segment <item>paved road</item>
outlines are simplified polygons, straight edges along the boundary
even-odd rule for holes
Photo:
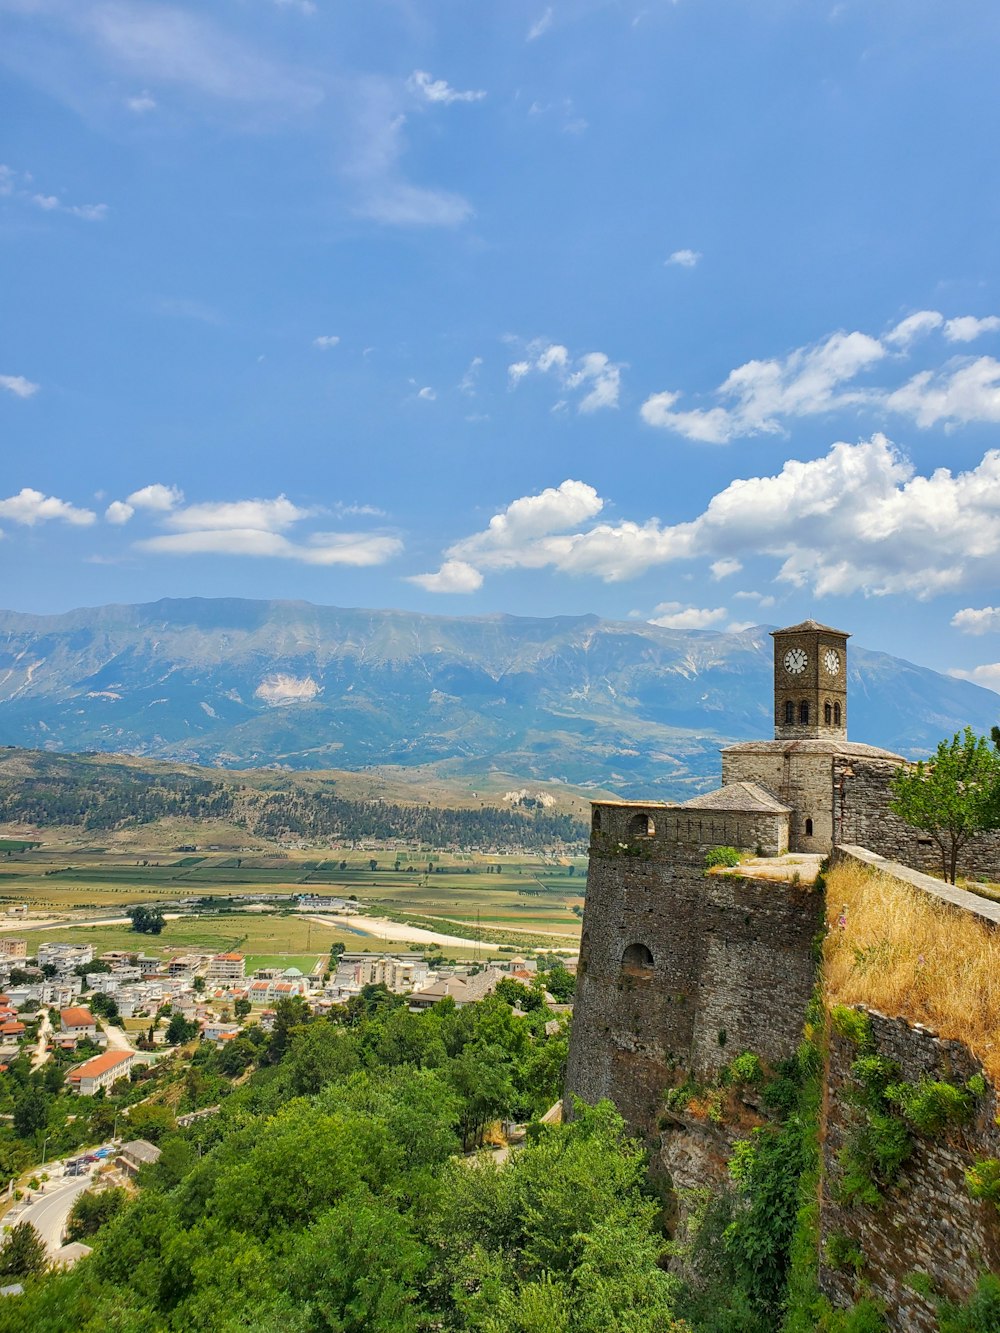
[[[102,1019],[100,1023],[107,1037],[109,1050],[132,1051],[133,1049],[122,1029]]]
[[[86,1190],[91,1184],[90,1176],[84,1176],[49,1182],[45,1185],[45,1192],[19,1211],[16,1216],[7,1215],[6,1221],[16,1224],[26,1220],[36,1229],[43,1240],[50,1255],[55,1255],[62,1245],[62,1234],[70,1211],[78,1195]]]

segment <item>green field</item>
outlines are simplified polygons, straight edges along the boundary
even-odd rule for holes
[[[0,858],[0,906],[26,902],[34,918],[64,918],[66,925],[45,932],[46,939],[91,940],[99,953],[112,949],[142,950],[148,953],[238,950],[269,965],[302,966],[340,941],[351,949],[399,950],[410,946],[365,932],[363,921],[354,929],[333,927],[282,911],[240,910],[168,921],[162,937],[136,935],[126,924],[72,924],[74,918],[123,916],[132,904],[155,901],[185,912],[190,899],[229,899],[242,894],[277,894],[284,903],[301,893],[355,899],[362,912],[449,935],[480,940],[484,946],[575,948],[579,938],[586,869],[585,858],[559,859],[539,855],[493,856],[416,849],[397,852],[367,850],[234,852],[228,849],[186,854],[163,848],[124,851],[118,848],[45,845]],[[447,956],[469,956],[469,946],[443,945]]]

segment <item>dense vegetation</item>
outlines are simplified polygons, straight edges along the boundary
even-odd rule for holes
[[[330,791],[303,787],[291,779],[277,779],[278,790],[263,790],[220,776],[202,777],[166,769],[145,770],[125,765],[88,762],[83,759],[33,754],[30,772],[0,773],[0,823],[25,823],[39,827],[78,826],[94,831],[133,827],[165,818],[226,821],[264,838],[397,840],[439,847],[533,849],[579,844],[588,836],[585,824],[569,815],[486,806],[475,809],[450,809],[367,800],[350,800]]]

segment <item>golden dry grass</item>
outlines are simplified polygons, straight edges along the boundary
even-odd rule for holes
[[[865,1004],[885,1014],[924,1024],[942,1036],[963,1041],[981,1061],[994,1082],[1000,1079],[1000,935],[976,919],[880,873],[843,863],[831,871],[827,879],[828,934],[824,946],[826,990],[830,1004]]]

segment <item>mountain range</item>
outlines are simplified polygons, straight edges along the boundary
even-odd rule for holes
[[[641,621],[613,622],[593,616],[537,618],[506,615],[447,617],[397,611],[340,609],[301,602],[190,598],[82,609],[50,617],[0,611],[0,744],[46,750],[118,752],[225,767],[278,766],[293,769],[425,768],[439,777],[507,774],[524,781],[554,780],[634,797],[684,799],[718,780],[718,747],[732,741],[772,735],[772,643],[765,625],[733,633],[667,629]],[[851,737],[915,757],[930,752],[941,738],[967,724],[984,733],[1000,718],[1000,698],[989,690],[853,644],[849,654],[849,724]]]

